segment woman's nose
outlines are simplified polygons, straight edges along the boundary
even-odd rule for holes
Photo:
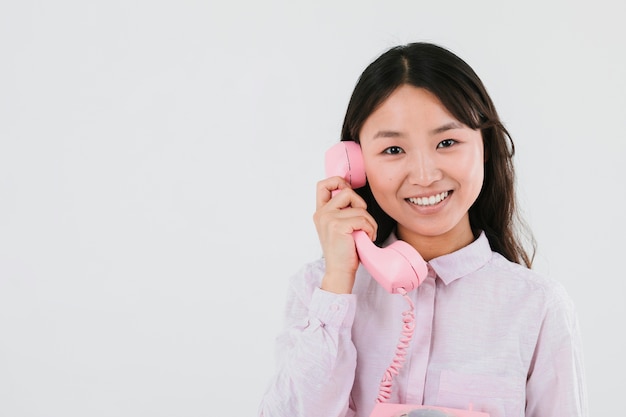
[[[411,184],[417,185],[425,187],[429,186],[442,178],[442,172],[437,163],[436,156],[423,152],[415,152],[411,158],[407,158],[408,168],[407,166],[408,174],[408,178]]]

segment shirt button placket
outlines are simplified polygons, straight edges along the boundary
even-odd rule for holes
[[[427,371],[432,341],[433,322],[436,290],[435,273],[429,265],[429,271],[428,275],[424,281],[417,289],[417,300],[415,304],[415,328],[410,350],[412,352],[411,357],[409,370],[406,402],[414,404],[422,404],[423,402]]]

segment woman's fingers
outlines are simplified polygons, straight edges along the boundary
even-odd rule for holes
[[[334,203],[341,206],[340,208],[349,207],[347,206],[365,208],[366,204],[363,199],[354,192],[346,193],[342,193],[343,190],[352,190],[349,183],[341,177],[335,176],[322,180],[317,183],[316,203],[316,209],[318,210],[334,199]],[[332,198],[339,194],[344,195],[336,199]]]
[[[332,177],[318,182],[317,188],[316,211],[314,215],[314,219],[320,238],[329,233],[350,234],[354,231],[359,230],[363,230],[374,240],[376,233],[377,225],[374,219],[366,210],[367,206],[365,202],[357,193],[352,190],[347,182],[342,177]]]
[[[339,192],[343,189],[350,188],[350,186],[346,180],[338,176],[334,176],[320,181],[317,183],[316,202],[316,209],[318,210],[329,202],[334,195]]]

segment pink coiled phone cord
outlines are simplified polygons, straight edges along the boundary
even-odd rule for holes
[[[410,308],[402,313],[403,323],[402,331],[400,339],[396,349],[396,352],[391,364],[385,372],[380,384],[379,393],[377,400],[378,403],[384,403],[390,399],[392,388],[392,382],[394,375],[398,375],[400,369],[405,361],[406,351],[412,339],[415,325],[414,304],[403,288],[398,288],[397,292],[403,296],[408,303]]]

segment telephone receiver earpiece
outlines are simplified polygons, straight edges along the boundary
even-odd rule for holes
[[[364,231],[354,231],[353,235],[360,262],[377,281],[390,293],[397,293],[400,288],[407,292],[417,288],[427,275],[428,271],[427,264],[419,253],[408,243],[398,240],[384,248],[377,247]],[[327,177],[336,176],[342,177],[348,181],[353,189],[362,188],[366,183],[366,178],[363,159],[360,145],[352,141],[341,141],[327,150],[325,156],[325,167]]]

